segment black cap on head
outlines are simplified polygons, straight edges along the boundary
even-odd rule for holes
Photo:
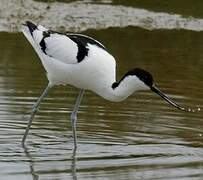
[[[126,76],[131,75],[135,75],[143,82],[148,86],[151,87],[153,84],[153,79],[152,75],[148,72],[142,69],[138,68],[135,68],[133,69],[126,74]]]
[[[119,86],[119,85],[126,77],[131,76],[136,76],[138,78],[145,84],[151,88],[153,84],[153,79],[152,75],[148,72],[142,69],[138,68],[135,68],[129,71],[123,76],[119,82],[115,82],[112,84],[112,88],[114,89]]]

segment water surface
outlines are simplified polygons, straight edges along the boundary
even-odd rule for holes
[[[49,95],[43,102],[35,119],[25,148],[21,148],[21,139],[24,132],[32,105],[37,99],[47,84],[46,76],[39,60],[31,47],[21,33],[0,33],[0,145],[0,173],[2,179],[107,179],[181,179],[203,179],[203,141],[202,130],[203,126],[202,113],[186,113],[175,109],[151,92],[140,92],[135,94],[122,103],[112,103],[104,100],[90,91],[86,91],[79,113],[77,127],[79,141],[76,159],[72,159],[72,152],[73,142],[69,117],[76,97],[79,91],[75,88],[70,86],[59,86],[52,89]],[[202,81],[203,75],[202,71],[203,63],[202,59],[203,39],[203,32],[197,32],[181,30],[163,30],[149,31],[133,27],[126,28],[112,28],[104,30],[90,30],[82,33],[90,35],[101,41],[117,59],[118,80],[129,69],[135,67],[143,68],[151,72],[154,76],[155,81],[158,86],[177,101],[188,106],[203,105],[203,85]]]
[[[118,80],[130,69],[137,67],[145,69],[152,73],[157,86],[179,103],[191,107],[199,107],[203,110],[203,56],[202,52],[203,44],[202,1],[178,1],[163,2],[158,0],[153,3],[146,1],[100,0],[94,1],[90,0],[84,1],[60,0],[56,2],[41,0],[34,1],[30,0],[23,1],[13,0],[3,1],[0,7],[0,31],[14,31],[14,33],[0,32],[0,179],[14,180],[18,178],[22,180],[83,179],[133,180],[137,179],[154,180],[162,179],[187,180],[203,180],[203,111],[196,113],[186,113],[173,108],[152,92],[142,92],[136,93],[123,102],[117,103],[108,102],[90,91],[86,91],[78,116],[77,130],[78,134],[78,147],[76,158],[72,158],[73,154],[72,150],[73,144],[70,120],[70,115],[79,90],[70,86],[59,86],[52,89],[47,97],[42,103],[34,121],[25,147],[21,147],[21,141],[31,110],[32,106],[48,83],[44,70],[37,56],[32,48],[21,33],[16,33],[21,23],[28,19],[58,30],[78,31],[90,29],[82,33],[92,36],[102,42],[117,59],[117,76]]]

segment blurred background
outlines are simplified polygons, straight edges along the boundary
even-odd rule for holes
[[[78,134],[78,148],[76,158],[72,158],[72,149],[73,145],[70,116],[75,100],[79,90],[71,86],[58,86],[53,88],[46,99],[42,103],[34,121],[28,139],[26,147],[21,147],[21,141],[33,104],[40,95],[47,84],[46,74],[39,59],[31,46],[20,31],[21,24],[28,20],[54,30],[62,32],[75,32],[88,35],[102,42],[117,61],[117,77],[118,81],[130,68],[139,67],[145,69],[153,74],[157,86],[179,103],[188,107],[203,108],[203,42],[203,2],[199,0],[194,1],[188,0],[174,0],[168,1],[156,0],[152,1],[146,0],[57,0],[0,0],[0,170],[0,179],[14,180],[18,178],[22,180],[36,179],[64,179],[133,180],[137,179],[154,180],[162,179],[189,180],[203,180],[203,111],[192,113],[182,112],[173,108],[151,92],[140,92],[136,93],[123,102],[117,103],[108,102],[90,91],[86,91],[78,116],[77,130]]]

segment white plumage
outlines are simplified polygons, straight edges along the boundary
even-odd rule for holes
[[[77,52],[78,48],[76,43],[74,43],[71,39],[64,35],[58,34],[50,34],[50,37],[45,38],[44,41],[46,45],[46,47],[45,51],[47,55],[66,64],[75,64],[77,63],[77,59],[75,57],[77,56]]]
[[[48,33],[48,30],[41,26],[36,27],[39,29],[34,30],[31,35],[28,26],[23,26],[22,31],[34,48],[39,56],[46,71],[48,79],[51,85],[70,84],[74,86],[79,88],[91,90],[109,100],[113,101],[117,99],[115,93],[115,98],[113,94],[111,86],[115,82],[116,78],[116,74],[115,70],[116,66],[115,59],[107,51],[100,47],[95,44],[91,44],[87,42],[88,55],[84,57],[82,61],[78,63],[77,56],[78,52],[78,48],[76,43],[70,39],[67,35],[54,32],[52,32],[48,37],[44,38],[43,33]],[[39,44],[43,41],[43,37],[47,48],[43,51]],[[88,39],[90,37],[77,34],[74,34],[78,37],[84,37]],[[104,96],[104,90],[108,95]],[[69,35],[74,35],[73,33]]]
[[[152,90],[172,105],[179,109],[186,111],[191,111],[191,109],[184,108],[177,104],[161,92],[158,88],[154,86],[152,75],[146,71],[138,68],[135,68],[129,71],[122,77],[120,81],[116,82],[116,63],[114,57],[108,53],[104,45],[90,37],[79,34],[64,34],[49,30],[39,24],[39,26],[27,21],[22,28],[22,31],[37,53],[47,73],[47,77],[50,82],[39,99],[34,105],[28,125],[22,141],[24,143],[28,134],[32,121],[37,111],[39,105],[43,98],[47,95],[48,91],[52,86],[62,84],[69,84],[81,89],[71,116],[74,140],[74,148],[76,151],[77,143],[76,129],[77,113],[85,89],[90,90],[108,100],[116,102],[123,100],[136,91],[141,90]]]

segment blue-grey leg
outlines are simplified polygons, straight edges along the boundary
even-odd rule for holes
[[[52,87],[51,84],[48,84],[48,85],[45,90],[44,90],[42,94],[37,101],[33,106],[29,121],[28,120],[28,124],[24,135],[22,139],[22,145],[24,146],[25,141],[27,136],[29,132],[29,130],[30,128],[35,115],[38,109],[38,107],[43,99],[45,98],[48,93],[49,89]]]
[[[81,89],[78,96],[73,110],[71,114],[72,132],[73,131],[74,147],[74,152],[77,148],[77,141],[76,128],[77,118],[77,114],[82,98],[85,90],[83,89]]]

